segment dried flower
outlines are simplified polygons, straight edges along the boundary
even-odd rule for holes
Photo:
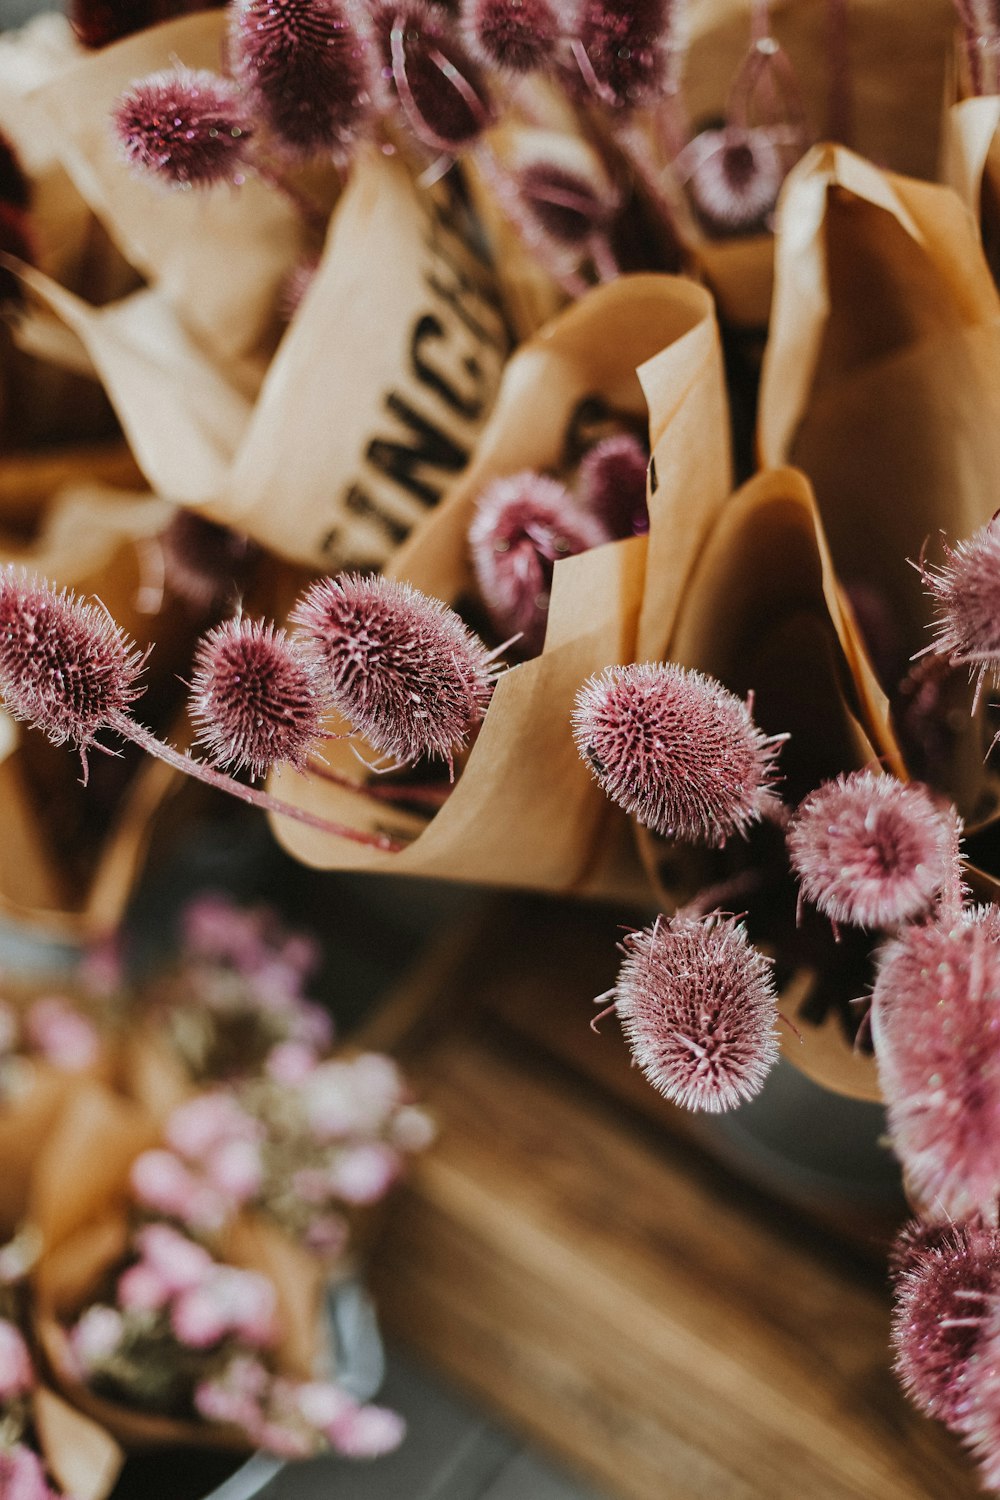
[[[946,562],[940,567],[921,566],[922,579],[935,608],[933,651],[947,657],[952,665],[968,664],[978,678],[977,697],[985,674],[989,671],[996,677],[1000,661],[1000,518],[994,518],[955,547],[945,546]]]
[[[232,601],[239,591],[239,587],[258,555],[258,549],[247,536],[211,521],[185,507],[180,507],[159,540],[162,549],[165,582],[168,589],[199,612],[206,612]]]
[[[929,1236],[921,1225],[910,1225],[897,1240],[896,1261],[902,1265],[894,1273],[895,1298],[891,1331],[896,1373],[908,1395],[921,1410],[956,1429],[966,1415],[968,1366],[975,1353],[980,1330],[967,1322],[983,1311],[976,1294],[1000,1291],[1000,1232],[974,1221]]]
[[[404,765],[426,755],[450,762],[466,742],[470,730],[485,714],[494,684],[490,653],[451,609],[407,584],[378,577],[343,575],[314,583],[296,605],[290,617],[317,652],[326,669],[336,705],[375,749]]]
[[[721,233],[739,233],[761,226],[773,210],[785,176],[785,166],[782,154],[769,132],[763,128],[743,128],[731,124],[723,129],[702,132],[684,149],[683,160],[689,173],[688,188],[700,215],[709,227]]]
[[[672,0],[584,0],[577,26],[579,41],[576,55],[584,80],[600,99],[613,108],[634,109],[654,103],[667,88],[670,73]]]
[[[306,155],[327,151],[339,158],[347,154],[370,129],[373,120],[377,75],[366,8],[350,0],[235,0],[230,35],[233,66],[256,111],[285,145]]]
[[[619,197],[609,184],[552,161],[540,159],[528,163],[517,172],[515,180],[520,201],[541,233],[557,245],[578,250],[581,254],[589,248],[595,236],[606,232],[620,206]]]
[[[190,712],[199,736],[216,764],[248,768],[252,776],[261,776],[276,765],[287,764],[304,771],[309,755],[323,737],[322,720],[330,705],[324,691],[323,677],[315,658],[273,625],[237,617],[216,627],[199,642],[195,655]]]
[[[977,1214],[994,1223],[1000,1196],[1000,946],[995,915],[986,911],[955,922],[909,927],[881,950],[873,996],[872,1030],[881,1088],[887,1104],[890,1132],[912,1191],[928,1218],[961,1220]]]
[[[120,99],[113,112],[114,129],[130,164],[182,189],[237,181],[248,163],[252,129],[235,82],[211,71],[178,67],[154,73],[134,84]]]
[[[463,0],[461,15],[462,33],[472,54],[483,66],[504,69],[514,73],[525,73],[551,65],[553,51],[560,39],[562,29],[557,9],[547,0]]]
[[[787,839],[792,865],[801,882],[803,894],[833,921],[871,928],[892,928],[925,912],[946,884],[955,861],[955,815],[943,812],[927,789],[915,783],[904,785],[891,776],[860,771],[824,784],[804,800],[795,814]]]
[[[374,21],[386,71],[391,74],[399,104],[415,137],[433,150],[455,156],[473,144],[494,118],[489,96],[479,69],[464,48],[445,7],[423,0],[383,0],[375,10]]]
[[[94,1024],[60,996],[44,996],[32,1002],[25,1017],[25,1034],[32,1047],[56,1068],[69,1072],[80,1072],[94,1066],[100,1054],[100,1036]]]
[[[622,946],[626,956],[614,988],[615,1007],[635,1059],[649,1082],[665,1097],[689,1109],[719,1112],[732,1108],[758,1093],[779,1053],[776,1029],[776,995],[769,961],[751,946],[744,928],[733,918],[715,916],[700,920],[678,916],[660,919],[651,927],[629,935]]]
[[[47,1483],[43,1465],[38,1456],[21,1442],[17,1442],[10,1448],[0,1452],[0,1494],[7,1500],[57,1500],[56,1494]]]
[[[784,737],[767,737],[755,726],[746,705],[711,678],[668,662],[609,667],[579,691],[573,716],[573,730],[581,757],[588,763],[608,796],[645,826],[661,835],[718,846],[778,807],[773,788],[776,748]]]
[[[218,1344],[228,1335],[234,1335],[243,1343],[253,1348],[265,1348],[274,1342],[276,1331],[276,1294],[274,1284],[262,1274],[217,1263],[201,1283],[182,1292],[176,1297],[171,1310],[171,1328],[177,1340],[189,1349],[206,1349]]]
[[[597,516],[616,538],[649,532],[649,522],[646,495],[649,456],[647,446],[631,433],[618,433],[601,440],[584,455],[579,467],[580,501]]]
[[[66,589],[59,591],[9,565],[0,571],[0,691],[9,714],[42,730],[57,745],[69,741],[80,748],[86,769],[86,752],[102,729],[114,724],[127,713],[128,707],[143,692],[137,682],[143,666],[143,655],[103,608],[83,601]]]
[[[28,1349],[23,1337],[16,1325],[7,1319],[0,1319],[0,1406],[30,1394],[34,1387],[34,1373]]]
[[[479,498],[469,533],[469,546],[480,592],[493,622],[502,635],[520,634],[522,650],[534,654],[542,649],[547,620],[554,565],[558,559],[583,552],[608,540],[609,534],[597,519],[580,511],[568,490],[558,481],[530,470],[492,482]]]
[[[82,1372],[91,1372],[100,1368],[114,1357],[120,1347],[125,1331],[125,1319],[118,1309],[102,1305],[92,1305],[86,1309],[71,1332],[70,1343],[74,1357]]]
[[[974,1350],[964,1367],[960,1384],[963,1397],[953,1427],[960,1432],[980,1465],[980,1481],[993,1494],[1000,1486],[1000,1300],[995,1282],[982,1313],[979,1328],[972,1330],[975,1337]],[[975,1305],[965,1304],[964,1316],[967,1320]]]

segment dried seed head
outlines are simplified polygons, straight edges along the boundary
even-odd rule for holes
[[[180,508],[159,539],[163,552],[165,581],[168,589],[196,610],[205,612],[231,601],[259,555],[258,549],[247,536],[216,523],[186,508]]]
[[[561,482],[529,470],[491,483],[481,495],[469,533],[469,544],[480,593],[493,621],[502,636],[522,634],[521,649],[536,654],[543,646],[555,562],[561,558],[578,554],[609,540],[609,533],[596,518],[580,511]]]
[[[255,109],[285,146],[305,155],[326,151],[342,158],[371,130],[375,115],[375,98],[378,85],[377,65],[366,8],[350,0],[237,0],[232,8],[231,43],[233,66]]]
[[[60,590],[9,565],[0,570],[0,693],[9,714],[43,731],[54,744],[73,743],[85,753],[101,730],[128,712],[129,706],[143,691],[138,685],[144,657],[102,606],[79,600],[70,590]]]
[[[686,148],[685,157],[689,164],[688,188],[699,214],[710,228],[720,233],[738,233],[762,226],[774,207],[785,176],[785,166],[782,154],[767,130],[762,128],[744,128],[731,125],[723,129],[703,132]]]
[[[383,59],[383,69],[392,79],[401,108],[415,137],[434,150],[454,156],[472,145],[494,118],[488,91],[479,68],[466,51],[446,8],[423,0],[408,0],[404,3],[382,0],[373,19]]]
[[[979,1329],[959,1330],[976,1335],[973,1350],[964,1367],[961,1380],[956,1382],[961,1393],[953,1426],[961,1435],[980,1465],[980,1480],[984,1488],[995,1494],[1000,1486],[1000,1294],[997,1276],[987,1299],[980,1303],[963,1299],[957,1317],[972,1318],[982,1309]]]
[[[577,55],[585,82],[606,103],[615,108],[640,108],[653,103],[664,94],[670,80],[672,0],[584,0],[578,24],[579,50]]]
[[[768,738],[755,726],[746,705],[711,678],[666,662],[611,667],[589,681],[578,693],[572,722],[578,749],[610,798],[657,834],[719,847],[733,832],[742,832],[779,804],[773,789],[778,738]]]
[[[987,908],[952,923],[909,927],[881,950],[873,996],[872,1031],[881,1088],[888,1107],[889,1126],[894,1147],[903,1164],[910,1189],[928,1218],[962,1220],[977,1214],[996,1223],[1000,1185],[1000,928],[995,909]]]
[[[466,742],[470,730],[484,715],[493,689],[491,655],[451,609],[407,584],[378,577],[344,575],[312,584],[290,616],[325,666],[336,705],[375,749],[405,765],[424,755],[450,761]]]
[[[981,1331],[976,1327],[954,1326],[982,1313],[983,1305],[974,1294],[1000,1292],[1000,1233],[975,1221],[930,1234],[919,1224],[909,1226],[896,1242],[892,1334],[896,1373],[910,1398],[925,1413],[956,1429],[966,1416],[969,1371]]]
[[[540,159],[523,166],[516,175],[516,187],[521,202],[542,234],[559,246],[584,252],[595,234],[605,232],[619,209],[619,198],[610,185],[554,162]]]
[[[946,546],[946,561],[941,567],[921,567],[924,585],[934,604],[935,652],[948,658],[953,665],[968,664],[978,676],[980,683],[988,670],[997,679],[1000,666],[1000,518],[996,517],[954,548]]]
[[[252,776],[261,776],[274,766],[287,763],[304,770],[309,754],[321,739],[323,714],[330,706],[321,671],[315,659],[273,625],[235,617],[203,636],[196,650],[191,699],[191,718],[216,764],[247,768]]]
[[[869,928],[890,928],[924,914],[943,888],[955,862],[955,818],[941,809],[926,788],[914,783],[904,785],[891,776],[862,771],[825,783],[806,798],[797,810],[788,834],[789,854],[806,898],[833,921]]]
[[[613,536],[623,537],[648,533],[649,521],[646,497],[647,469],[649,457],[647,446],[631,433],[618,433],[605,438],[588,451],[580,463],[579,478],[582,503],[603,521]]]
[[[546,0],[463,0],[461,15],[462,33],[470,52],[483,67],[504,69],[514,73],[525,73],[550,67],[554,50],[560,39],[562,29],[556,8]]]
[[[700,920],[679,916],[659,919],[654,926],[628,936],[623,946],[626,956],[615,985],[615,1007],[635,1059],[649,1082],[665,1097],[689,1109],[720,1112],[734,1107],[758,1093],[778,1055],[776,995],[769,961],[750,945],[744,928],[734,918],[715,916]]]
[[[251,127],[235,83],[213,72],[180,67],[155,73],[134,84],[120,99],[113,113],[115,131],[130,164],[180,188],[237,182],[248,161]]]

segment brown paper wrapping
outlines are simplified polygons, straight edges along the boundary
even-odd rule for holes
[[[610,807],[575,750],[569,724],[574,695],[586,678],[606,665],[634,659],[646,566],[647,539],[633,537],[557,563],[543,654],[504,672],[469,759],[446,805],[425,826],[415,819],[408,824],[319,779],[283,772],[273,779],[280,796],[357,826],[384,824],[419,834],[401,854],[384,855],[277,820],[274,831],[296,857],[316,866],[389,871],[528,888],[635,896],[640,888],[635,867],[621,868],[620,815]],[[650,555],[665,572],[657,587],[679,590],[713,513],[725,498],[730,485],[725,396],[718,337],[710,301],[705,291],[679,278],[636,275],[595,290],[542,331],[509,362],[495,411],[466,475],[393,561],[387,572],[447,601],[457,601],[473,589],[466,537],[476,498],[491,479],[529,467],[558,469],[580,404],[592,401],[633,421],[644,413],[643,387],[657,392],[659,418],[652,435],[659,478],[651,509]],[[657,540],[665,515],[684,514],[669,558]],[[340,741],[326,752],[331,765],[358,775],[350,744]]]
[[[775,306],[760,399],[759,448],[765,467],[793,461],[810,477],[840,581],[873,593],[897,632],[898,676],[905,671],[908,658],[928,643],[929,604],[910,559],[916,561],[929,538],[931,560],[941,530],[950,541],[968,535],[994,513],[1000,481],[1000,305],[969,213],[950,190],[883,173],[844,149],[825,147],[814,150],[791,174],[779,207]],[[982,766],[985,747],[979,724],[971,722],[943,773],[943,785],[968,820],[989,812],[994,798]]]
[[[53,1391],[40,1386],[32,1397],[32,1422],[49,1472],[63,1492],[79,1500],[103,1500],[111,1492],[125,1457],[117,1443],[102,1427],[79,1412]]]
[[[790,733],[780,755],[783,794],[790,805],[824,779],[880,761],[900,768],[892,740],[884,740],[885,709],[849,613],[843,605],[814,497],[803,474],[786,469],[761,474],[740,489],[721,513],[687,586],[666,655],[681,665],[711,674],[741,698],[753,692],[755,721],[768,733]],[[861,1098],[878,1099],[873,1059],[853,1052],[833,1015],[820,1027],[801,1022],[802,1043],[791,1032],[783,1037],[785,1054],[805,1073],[829,1088]],[[651,853],[672,869],[677,859],[675,847],[639,830]],[[790,1010],[795,994],[785,996]]]

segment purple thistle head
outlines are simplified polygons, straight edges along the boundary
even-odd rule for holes
[[[554,51],[563,35],[558,9],[548,0],[463,0],[461,11],[462,33],[472,56],[485,68],[500,68],[515,74],[547,69],[552,63]]]
[[[205,612],[231,601],[258,557],[258,549],[247,536],[214,522],[187,508],[180,508],[159,539],[163,553],[165,582],[170,591],[198,611]]]
[[[995,909],[987,908],[951,924],[931,924],[909,927],[881,950],[873,996],[872,1031],[881,1089],[886,1102],[892,1144],[904,1167],[910,1189],[928,1217],[961,1220],[978,1214],[995,1223],[1000,1195],[1000,943]]]
[[[786,174],[785,163],[781,152],[766,129],[728,126],[723,129],[702,132],[685,148],[684,157],[689,175],[688,190],[699,214],[709,228],[720,234],[735,234],[762,227],[774,207]]]
[[[42,730],[54,744],[74,743],[84,756],[100,731],[128,713],[129,706],[144,690],[137,685],[145,658],[102,606],[79,599],[69,590],[60,590],[9,565],[0,571],[0,689],[6,710],[15,718]]]
[[[672,0],[583,0],[577,33],[579,41],[574,50],[585,83],[604,102],[614,108],[625,109],[641,108],[656,102],[666,90],[670,81]]]
[[[605,233],[620,207],[619,197],[609,183],[543,158],[525,164],[515,176],[519,200],[542,234],[558,246],[584,252],[595,234]]]
[[[794,816],[787,838],[792,866],[799,878],[804,896],[832,921],[868,928],[894,928],[923,914],[943,889],[955,863],[955,815],[942,810],[927,789],[915,783],[903,784],[891,776],[860,771],[823,784],[803,801]]]
[[[375,96],[378,85],[377,66],[366,8],[350,0],[237,0],[232,8],[231,47],[234,70],[257,112],[283,144],[306,156],[325,151],[342,158],[370,131],[375,115]]]
[[[613,536],[623,537],[648,533],[649,521],[646,496],[649,455],[647,446],[631,433],[618,433],[603,439],[586,453],[579,466],[579,480],[582,503],[603,521]]]
[[[980,1466],[979,1478],[984,1488],[995,1494],[1000,1487],[1000,1300],[997,1295],[1000,1289],[995,1278],[991,1297],[982,1309],[982,1319],[980,1328],[966,1331],[976,1335],[974,1348],[965,1365],[959,1386],[963,1397],[952,1426],[963,1438]],[[975,1301],[965,1301],[963,1317],[974,1317],[977,1310]]]
[[[115,131],[130,164],[182,189],[237,181],[248,160],[251,129],[237,86],[232,81],[210,71],[179,67],[154,73],[132,85],[119,101],[113,113]]]
[[[966,1324],[985,1311],[978,1294],[993,1295],[1000,1290],[1000,1232],[975,1220],[930,1233],[919,1222],[906,1227],[898,1239],[893,1258],[894,1301],[892,1335],[896,1372],[906,1392],[920,1410],[956,1429],[962,1426],[967,1413],[970,1370],[982,1330]]]
[[[754,949],[736,918],[715,916],[698,920],[675,915],[627,937],[623,946],[625,957],[614,988],[615,1006],[635,1060],[648,1080],[663,1096],[689,1109],[719,1112],[733,1108],[758,1093],[778,1055],[776,996],[769,960]]]
[[[476,63],[467,53],[447,9],[424,0],[381,0],[373,19],[383,58],[383,74],[392,80],[404,116],[417,139],[435,151],[455,156],[472,145],[493,120],[493,111],[485,81]]]
[[[1000,662],[1000,516],[994,518],[954,548],[945,546],[946,562],[938,568],[921,566],[922,579],[935,609],[933,649],[953,665],[966,664],[978,674],[979,684],[988,670],[996,677]]]
[[[609,541],[609,533],[596,518],[580,511],[561,482],[529,470],[494,482],[481,494],[469,533],[469,545],[479,589],[492,620],[502,635],[520,634],[522,650],[535,655],[543,646],[555,562]]]
[[[191,696],[191,717],[197,728],[199,740],[206,745],[216,764],[247,768],[252,776],[261,776],[275,765],[288,764],[304,771],[309,754],[323,737],[322,719],[329,706],[322,674],[315,659],[273,625],[236,617],[218,626],[201,639],[196,651]]]
[[[588,763],[607,795],[641,824],[666,837],[718,847],[734,832],[741,833],[779,805],[773,786],[778,738],[767,737],[756,727],[745,704],[711,678],[668,662],[614,666],[592,679],[578,692],[572,726],[580,756]]]
[[[465,745],[471,728],[483,718],[493,690],[491,655],[451,609],[407,584],[375,576],[343,575],[314,582],[289,616],[324,665],[336,705],[374,749],[404,765],[426,756],[452,762],[454,754]]]

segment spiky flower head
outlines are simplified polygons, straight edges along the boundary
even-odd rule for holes
[[[323,735],[322,718],[330,706],[321,671],[315,657],[271,624],[238,617],[220,624],[201,639],[196,651],[191,688],[191,715],[201,742],[205,744],[216,764],[247,768],[252,776],[260,776],[278,764],[291,764],[301,771]]]
[[[551,67],[554,50],[560,39],[562,30],[557,9],[547,0],[462,0],[461,17],[462,34],[472,56],[485,68],[499,68],[514,73],[526,73]]]
[[[872,1031],[881,1089],[887,1104],[891,1140],[904,1168],[911,1192],[927,1218],[961,1220],[977,1214],[996,1223],[1000,1193],[1000,943],[996,918],[988,907],[984,913],[964,914],[959,921],[908,927],[881,950],[873,996]]]
[[[435,151],[455,155],[470,147],[493,120],[493,108],[482,72],[467,51],[446,7],[423,0],[381,0],[373,19],[385,75],[391,76],[398,101],[408,124],[417,139]]]
[[[722,129],[702,132],[685,150],[684,157],[689,171],[688,188],[700,216],[710,228],[720,233],[740,233],[762,226],[774,207],[785,176],[785,164],[782,154],[768,130],[762,127],[741,127],[730,125]]]
[[[981,1330],[973,1325],[986,1308],[980,1294],[995,1295],[1000,1289],[1000,1232],[975,1220],[931,1233],[921,1224],[911,1224],[900,1234],[893,1259],[894,1302],[891,1334],[897,1376],[909,1396],[921,1411],[944,1422],[953,1429],[960,1428],[967,1415],[970,1363],[975,1356]]]
[[[235,82],[211,71],[177,67],[156,72],[132,85],[120,99],[113,112],[114,128],[128,162],[137,169],[148,172],[177,187],[186,188],[238,181],[248,161],[252,129]]]
[[[922,566],[922,579],[934,606],[934,650],[955,665],[968,665],[978,677],[980,686],[987,671],[996,679],[1000,668],[1000,517],[995,517],[969,537],[953,547],[945,546],[946,561],[939,567]]]
[[[289,616],[324,665],[336,705],[374,749],[406,765],[425,755],[451,762],[487,709],[493,687],[492,656],[449,607],[405,583],[374,576],[343,575],[314,582]]]
[[[579,484],[582,503],[603,521],[613,536],[622,537],[648,533],[649,523],[646,495],[649,456],[647,446],[633,434],[624,432],[611,435],[597,443],[584,455],[579,467]]]
[[[758,1094],[778,1055],[776,996],[769,960],[751,946],[743,926],[733,917],[714,916],[698,920],[677,915],[627,937],[622,947],[626,955],[615,985],[615,1007],[635,1059],[648,1081],[665,1097],[689,1109],[719,1112],[730,1109]]]
[[[247,92],[255,112],[287,147],[306,156],[325,151],[342,158],[371,130],[378,86],[377,65],[366,7],[349,0],[236,0],[231,11],[230,44],[233,70]]]
[[[833,921],[868,928],[892,928],[925,913],[947,882],[956,860],[956,815],[943,810],[924,786],[864,770],[825,783],[803,800],[794,817],[787,838],[792,866],[799,878],[804,896]]]
[[[1000,1487],[1000,1294],[995,1275],[992,1292],[983,1304],[980,1328],[967,1331],[976,1334],[973,1352],[965,1366],[961,1383],[962,1397],[953,1427],[963,1438],[980,1465],[979,1477],[984,1488],[994,1495]],[[974,1320],[976,1305],[965,1302],[963,1316]]]
[[[672,0],[584,0],[577,26],[578,43],[575,49],[583,80],[601,100],[613,108],[634,109],[652,104],[664,94],[670,80]]]
[[[783,737],[767,737],[755,726],[746,705],[709,676],[669,663],[647,663],[610,667],[584,685],[577,696],[572,726],[580,756],[588,763],[608,796],[645,826],[663,836],[719,847],[734,832],[742,833],[779,804],[773,788],[777,747]]]
[[[515,184],[520,202],[543,236],[558,246],[584,252],[595,235],[605,233],[620,208],[620,198],[608,181],[540,156],[521,167],[515,175]]]
[[[128,707],[144,690],[137,684],[145,658],[102,606],[77,598],[71,590],[61,590],[10,565],[0,570],[0,689],[6,709],[13,717],[41,730],[57,745],[70,741],[85,754],[100,731],[128,712]]]
[[[579,510],[568,490],[557,480],[530,470],[492,482],[479,498],[469,534],[469,545],[480,593],[495,625],[502,635],[522,634],[521,649],[536,654],[543,645],[555,561],[580,553],[611,539],[607,530],[596,518]]]
[[[196,610],[205,612],[231,601],[259,555],[258,549],[246,535],[214,522],[185,507],[180,507],[159,539],[162,550],[165,582],[169,590]]]

